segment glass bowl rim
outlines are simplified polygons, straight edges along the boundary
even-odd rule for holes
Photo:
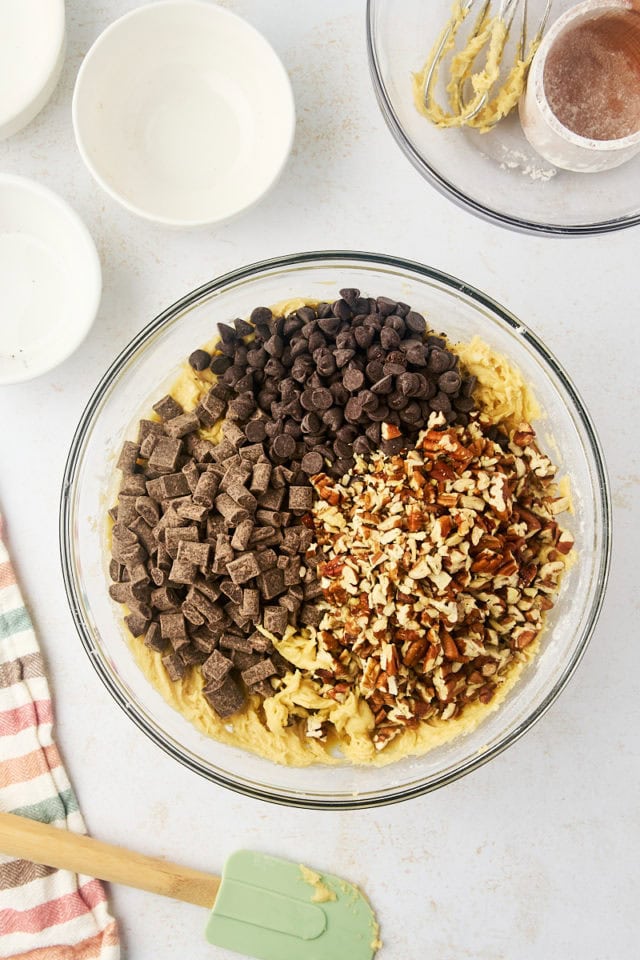
[[[382,76],[375,39],[374,19],[376,6],[381,0],[367,0],[366,19],[366,37],[369,68],[377,101],[383,117],[396,142],[414,167],[440,194],[451,200],[460,208],[471,212],[481,219],[521,233],[556,237],[593,236],[621,230],[640,224],[640,213],[597,222],[571,225],[548,224],[500,212],[470,197],[448,180],[423,158],[406,135],[390,100]]]
[[[610,486],[601,445],[589,413],[567,373],[538,337],[512,313],[478,289],[449,274],[409,259],[363,251],[319,250],[286,255],[255,262],[228,272],[201,285],[172,304],[141,329],[119,353],[99,381],[87,403],[74,432],[64,469],[60,498],[59,521],[60,557],[65,591],[76,630],[92,665],[113,699],[144,733],[166,753],[184,766],[208,780],[242,795],[290,807],[324,810],[341,810],[378,807],[418,797],[457,780],[493,759],[518,740],[543,716],[565,687],[583,657],[597,623],[604,599],[610,569],[612,524]],[[363,795],[345,795],[335,800],[251,784],[234,776],[227,777],[181,751],[145,718],[142,711],[126,697],[107,666],[82,613],[81,584],[73,564],[72,505],[80,458],[102,401],[127,363],[151,337],[203,298],[234,283],[283,269],[322,262],[333,264],[352,263],[390,268],[434,281],[453,292],[469,297],[474,303],[489,310],[497,320],[518,333],[559,380],[565,401],[570,401],[585,432],[586,445],[592,457],[598,482],[592,489],[602,512],[601,553],[596,575],[597,585],[582,636],[561,675],[540,703],[508,734],[503,736],[489,749],[468,759],[447,773],[433,777],[430,781],[392,788]]]

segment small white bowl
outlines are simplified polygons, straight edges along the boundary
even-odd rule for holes
[[[46,104],[57,84],[64,60],[65,42],[65,13],[64,0],[0,0],[0,140],[7,138],[26,126]]]
[[[640,152],[640,131],[616,140],[594,140],[580,136],[563,125],[550,108],[544,88],[544,72],[547,55],[560,35],[567,27],[592,18],[611,10],[627,10],[631,8],[630,0],[584,0],[568,10],[552,25],[535,55],[530,69],[525,95],[520,99],[519,110],[522,129],[531,146],[545,159],[559,168],[576,172],[592,173],[612,169],[627,161]]]
[[[79,151],[91,173],[104,190],[131,211],[150,220],[173,226],[194,226],[221,223],[253,206],[272,187],[283,169],[292,145],[295,120],[293,96],[287,73],[270,45],[252,26],[227,10],[203,0],[163,0],[134,10],[109,26],[93,45],[80,68],[73,97],[73,122]]]
[[[67,359],[84,339],[96,315],[101,295],[101,269],[95,246],[87,229],[75,212],[56,194],[30,179],[9,175],[0,175],[0,384],[18,383],[39,376]]]

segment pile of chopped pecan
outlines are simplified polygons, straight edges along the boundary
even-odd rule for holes
[[[375,453],[367,462],[360,457],[344,485],[321,473],[313,480],[318,497],[313,514],[318,548],[315,556],[324,592],[324,616],[317,631],[318,648],[332,654],[333,669],[318,669],[314,676],[324,695],[340,701],[353,689],[369,704],[375,718],[374,742],[379,750],[401,731],[434,717],[449,721],[475,700],[488,704],[516,661],[524,659],[542,629],[545,612],[551,608],[574,540],[558,523],[557,516],[569,507],[568,499],[559,495],[553,463],[538,450],[533,429],[525,422],[506,439],[480,417],[463,426],[445,428],[444,418],[434,415],[413,451],[390,457]],[[394,433],[397,428],[385,423],[383,431]]]

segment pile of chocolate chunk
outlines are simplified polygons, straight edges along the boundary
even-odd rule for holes
[[[376,449],[392,456],[412,446],[433,412],[442,413],[448,424],[466,424],[473,405],[474,378],[465,377],[444,338],[429,333],[424,317],[405,304],[385,298],[362,297],[357,289],[344,289],[336,302],[305,306],[286,316],[276,316],[266,307],[255,308],[250,319],[219,324],[220,339],[212,353],[198,348],[188,359],[196,378],[202,379],[202,398],[194,410],[185,411],[173,397],[165,396],[153,406],[157,419],[140,420],[136,441],[125,441],[117,465],[122,474],[117,504],[112,509],[111,597],[128,607],[127,628],[150,648],[159,651],[169,678],[178,682],[191,667],[202,670],[204,696],[222,719],[243,709],[248,692],[270,697],[291,666],[274,647],[271,637],[280,638],[291,628],[318,627],[323,615],[317,600],[323,597],[314,566],[311,477],[324,472],[341,479],[355,465],[355,455],[366,456]],[[218,443],[202,436],[221,424]]]

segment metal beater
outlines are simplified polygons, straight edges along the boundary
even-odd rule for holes
[[[452,16],[445,26],[432,50],[424,76],[423,93],[425,112],[441,126],[462,126],[472,123],[487,106],[496,103],[497,95],[506,88],[517,70],[524,77],[529,64],[539,44],[547,22],[553,0],[547,0],[536,32],[531,41],[527,42],[528,0],[500,0],[496,11],[496,0],[457,0]],[[447,55],[454,50],[458,31],[474,8],[479,8],[478,16],[464,48],[452,54],[452,78],[446,87],[452,112],[446,113],[435,100],[435,90],[440,69]],[[500,75],[505,76],[504,70],[498,72],[492,82],[487,71],[489,63],[500,64],[518,10],[521,14],[521,23],[515,60],[501,87],[494,91]],[[508,111],[491,114],[480,126],[487,131]],[[482,53],[485,57],[483,70],[474,70],[474,65]],[[512,104],[507,102],[508,109],[515,105],[517,97]],[[470,97],[466,92],[470,86],[472,91]]]

